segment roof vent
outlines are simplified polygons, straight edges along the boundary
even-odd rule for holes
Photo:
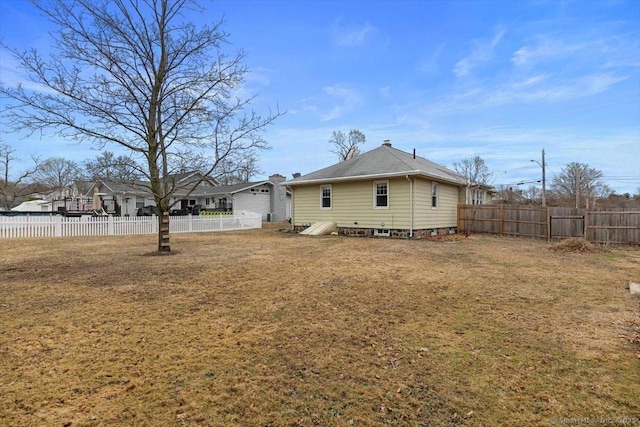
[[[301,175],[300,173],[296,172],[297,173],[293,173],[293,175],[292,175],[294,179],[300,177]]]
[[[386,139],[388,140],[384,140],[382,145],[384,146],[391,147],[392,147],[392,145],[390,141],[391,140]]]

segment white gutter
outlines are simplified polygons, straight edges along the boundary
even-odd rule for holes
[[[409,176],[410,175],[406,175],[405,178],[409,181],[410,199],[410,204],[409,208],[410,216],[410,221],[409,238],[413,239],[414,216],[413,211],[413,182]]]
[[[461,185],[460,181],[451,180],[435,175],[426,173],[420,170],[412,170],[403,172],[391,173],[375,174],[352,176],[346,177],[328,178],[314,179],[299,181],[294,181],[296,180],[286,182],[286,185],[292,186],[299,185],[326,183],[332,182],[355,181],[375,179],[408,176],[422,176],[455,185]]]

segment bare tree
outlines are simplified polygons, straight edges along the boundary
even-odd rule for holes
[[[353,129],[349,131],[348,137],[341,131],[333,131],[333,132],[328,142],[335,147],[330,151],[338,155],[340,162],[356,156],[360,154],[360,148],[357,146],[366,143],[366,138],[364,133],[358,130]]]
[[[249,155],[239,159],[230,159],[222,164],[220,164],[213,177],[222,185],[229,185],[249,182],[253,176],[263,173],[257,166],[257,157],[254,155]]]
[[[51,35],[54,52],[46,62],[35,49],[22,51],[8,48],[14,55],[30,81],[37,83],[44,90],[30,90],[20,85],[0,88],[0,93],[13,101],[4,108],[12,129],[36,130],[50,128],[66,139],[94,143],[100,148],[112,143],[128,151],[144,166],[144,176],[149,183],[147,187],[159,210],[158,252],[170,252],[168,210],[179,200],[173,196],[187,197],[199,183],[179,184],[173,177],[186,157],[207,165],[205,175],[211,174],[224,159],[269,148],[261,132],[282,113],[270,112],[264,119],[249,108],[253,97],[241,98],[239,90],[247,71],[243,63],[243,51],[228,56],[223,50],[228,38],[222,30],[222,21],[197,28],[188,18],[189,13],[203,14],[196,0],[35,0],[35,5],[58,29]]]
[[[559,174],[553,177],[551,188],[558,196],[567,200],[575,200],[575,207],[579,209],[582,200],[586,200],[587,197],[602,198],[608,197],[613,191],[602,181],[602,172],[583,163],[573,162],[566,165]]]
[[[7,144],[0,143],[0,204],[5,210],[9,210],[16,205],[16,199],[29,195],[34,192],[34,187],[30,180],[31,176],[37,171],[39,162],[37,157],[32,157],[34,164],[32,168],[16,172],[12,170],[14,163],[19,160],[15,155],[15,149]]]
[[[523,190],[523,198],[529,201],[529,203],[536,202],[542,199],[542,190],[537,187],[533,185],[529,185],[527,189]]]
[[[456,172],[466,178],[468,187],[472,193],[472,204],[480,203],[479,200],[484,187],[490,187],[493,179],[494,175],[489,169],[485,161],[481,157],[477,155],[471,158],[465,158],[459,162],[454,162],[454,168]]]
[[[454,168],[457,173],[465,177],[470,185],[478,184],[488,186],[490,185],[494,175],[489,169],[484,159],[477,155],[471,158],[466,158],[460,161],[454,163]]]
[[[33,175],[34,182],[49,190],[62,190],[69,187],[80,178],[81,170],[77,163],[60,157],[54,157],[46,159],[42,162],[37,170]]]
[[[457,173],[465,178],[467,183],[467,199],[470,195],[470,201],[472,205],[484,204],[484,196],[486,189],[490,186],[488,182],[492,179],[493,175],[489,170],[484,160],[478,156],[471,158],[466,158],[459,162],[454,162],[454,168]],[[469,236],[470,231],[474,231],[475,225],[475,220],[478,208],[474,206],[471,211],[471,217],[465,221],[465,235]]]
[[[85,175],[87,179],[94,180],[98,179],[124,182],[133,181],[140,178],[143,173],[140,166],[134,160],[129,157],[121,155],[116,157],[113,152],[105,151],[93,159],[84,162]]]

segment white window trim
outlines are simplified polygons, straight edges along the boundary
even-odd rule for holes
[[[390,237],[390,230],[388,229],[374,229],[373,235],[375,236],[379,236]]]
[[[439,192],[438,183],[436,182],[432,182],[431,185],[431,209],[433,210],[437,210],[439,206]],[[435,207],[433,204],[434,190],[435,188],[435,194],[436,202]]]
[[[331,210],[333,205],[333,194],[332,185],[330,184],[326,184],[324,185],[320,185],[320,196],[319,205],[321,210]],[[323,189],[328,187],[329,189],[329,193],[330,191],[329,198],[329,207],[324,207],[323,204]]]
[[[390,189],[389,180],[379,180],[373,182],[373,208],[376,209],[387,209],[388,211],[390,204]],[[377,184],[386,184],[387,190],[387,205],[385,206],[377,206]]]

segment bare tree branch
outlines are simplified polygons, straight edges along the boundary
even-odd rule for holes
[[[364,133],[355,129],[351,129],[347,137],[342,131],[333,131],[333,132],[328,142],[335,147],[330,151],[338,155],[340,162],[356,156],[360,154],[360,148],[357,146],[366,143],[366,138]]]
[[[5,210],[9,210],[16,205],[17,199],[32,194],[35,188],[30,179],[38,171],[39,163],[39,158],[33,156],[34,167],[20,171],[13,170],[13,165],[18,159],[14,154],[16,150],[7,144],[0,143],[0,204]]]

